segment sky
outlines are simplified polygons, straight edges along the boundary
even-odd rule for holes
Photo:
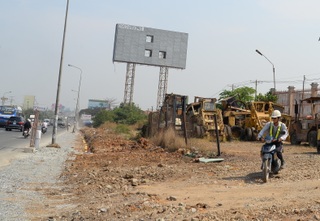
[[[114,1],[106,0],[70,0],[64,48],[59,97],[60,104],[74,110],[76,104],[81,70],[80,109],[87,108],[89,99],[114,100],[117,106],[124,100],[126,69],[126,63],[112,62],[115,28],[117,23],[188,33],[188,45],[186,69],[182,70],[169,68],[167,93],[187,95],[192,103],[194,96],[218,98],[221,91],[244,86],[256,88],[258,93],[266,94],[273,86],[273,65],[275,69],[276,91],[287,90],[287,86],[293,86],[299,91],[304,86],[309,89],[311,82],[320,82],[320,23],[320,0],[204,0],[200,1],[186,0],[165,0],[161,1],[129,0]],[[0,0],[0,96],[8,97],[13,104],[22,105],[25,95],[35,95],[37,106],[50,108],[57,98],[58,80],[67,0]],[[137,65],[135,72],[133,102],[144,110],[156,110],[159,76],[159,67]],[[265,57],[255,52],[257,48]],[[79,68],[70,67],[69,64]]]

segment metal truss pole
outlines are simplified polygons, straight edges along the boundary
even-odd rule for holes
[[[132,104],[133,96],[134,82],[135,72],[135,68],[136,64],[134,63],[127,63],[126,80],[125,84],[124,99],[123,103],[126,104]]]
[[[157,110],[161,110],[160,109],[163,104],[164,99],[167,92],[168,74],[168,67],[160,67],[159,79],[158,88],[157,105]]]

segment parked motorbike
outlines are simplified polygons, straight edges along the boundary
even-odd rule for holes
[[[42,134],[45,134],[47,132],[47,128],[43,126],[42,125],[41,130]]]
[[[24,138],[27,138],[30,134],[30,130],[26,129],[27,130],[24,130],[22,135],[23,135]]]
[[[262,147],[261,152],[262,164],[261,168],[262,170],[263,178],[262,176],[264,182],[267,182],[271,173],[273,174],[277,174],[279,172],[281,163],[280,164],[280,159],[278,159],[276,152],[276,146],[272,138],[266,138],[265,143]]]

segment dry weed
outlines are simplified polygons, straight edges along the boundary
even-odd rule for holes
[[[173,152],[176,151],[181,148],[185,148],[187,147],[183,138],[184,137],[179,136],[176,131],[172,128],[169,128],[166,130],[156,134],[155,136],[151,138],[151,140],[154,144],[163,147],[161,148],[166,148],[169,152]]]

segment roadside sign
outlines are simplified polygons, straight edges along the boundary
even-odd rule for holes
[[[32,108],[35,110],[41,111],[45,111],[47,109],[45,107],[35,106]]]

